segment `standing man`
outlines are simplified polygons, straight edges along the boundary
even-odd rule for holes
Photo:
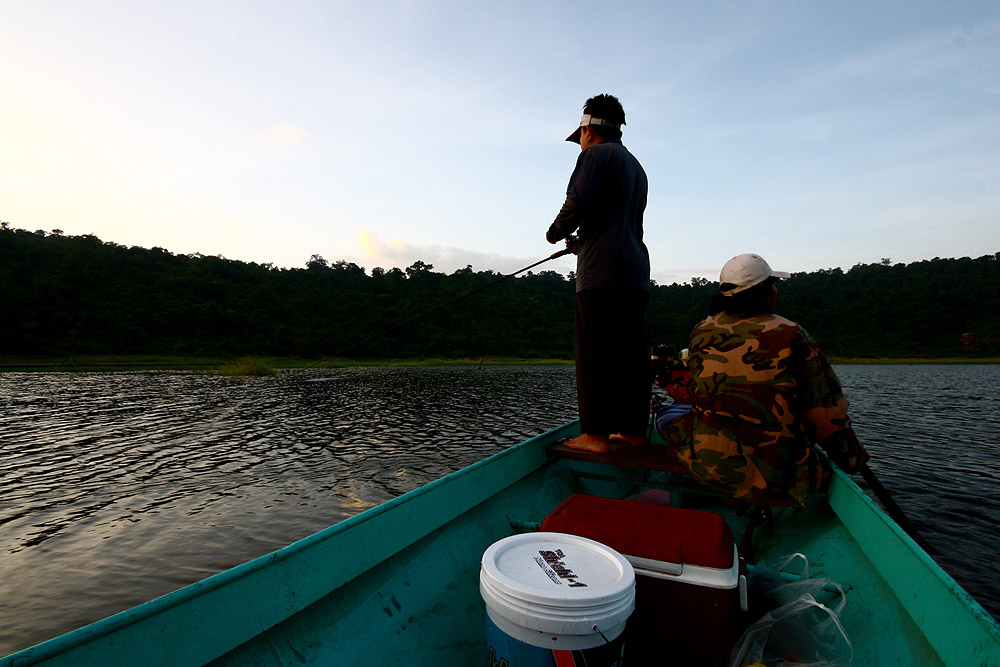
[[[575,350],[578,401],[582,435],[565,442],[568,447],[602,453],[609,451],[614,439],[634,445],[645,445],[650,389],[648,354],[644,338],[644,313],[650,290],[648,250],[643,242],[643,215],[647,198],[647,177],[640,163],[621,143],[625,114],[617,97],[604,94],[587,99],[580,125],[566,140],[580,144],[581,152],[567,189],[565,203],[545,236],[553,245],[578,231],[576,283]]]

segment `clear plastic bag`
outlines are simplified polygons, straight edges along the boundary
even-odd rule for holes
[[[731,654],[731,667],[742,667],[756,663],[774,667],[837,667],[850,664],[853,658],[853,647],[840,621],[839,615],[846,603],[843,588],[834,581],[824,578],[809,579],[808,574],[808,560],[801,554],[793,554],[772,567],[763,561],[754,568],[748,578],[752,607],[764,614],[746,630]],[[802,575],[796,580],[789,581],[781,572],[799,558],[803,563]],[[824,599],[833,598],[825,604],[817,600],[818,595]]]
[[[823,595],[824,590],[833,593],[839,589],[839,585],[830,578],[810,578],[808,559],[802,553],[796,553],[782,559],[773,565],[769,565],[766,561],[762,561],[752,568],[748,575],[748,588],[752,618],[758,618],[767,612],[794,601],[803,595],[808,594],[821,601],[826,599]],[[801,566],[797,568],[792,566],[801,560]],[[798,574],[789,571],[800,569]]]

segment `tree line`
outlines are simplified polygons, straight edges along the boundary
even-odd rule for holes
[[[476,271],[470,266],[444,275],[420,260],[405,269],[365,269],[353,263],[312,256],[302,268],[283,268],[214,256],[174,254],[162,248],[127,247],[89,235],[67,236],[58,230],[29,232],[0,222],[0,354],[8,356],[62,356],[74,354],[257,355],[316,358],[334,355],[377,358],[474,357],[572,358],[574,279],[552,271],[531,272],[505,281],[494,271]],[[859,264],[847,271],[836,268],[796,274],[781,283],[778,312],[800,322],[830,355],[845,357],[934,357],[997,356],[1000,350],[1000,253],[976,258],[934,259],[908,264]],[[719,285],[699,277],[684,284],[653,285],[647,315],[647,340],[683,347],[694,324],[704,316]]]

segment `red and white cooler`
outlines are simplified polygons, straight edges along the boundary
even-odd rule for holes
[[[631,500],[611,499],[578,494],[570,497],[549,514],[541,525],[541,531],[566,533],[585,537],[606,545],[620,553],[632,564],[636,575],[635,610],[629,621],[625,637],[625,665],[695,665],[702,667],[725,664],[733,646],[742,634],[746,621],[746,578],[730,528],[720,514]]]

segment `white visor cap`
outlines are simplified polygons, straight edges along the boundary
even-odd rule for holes
[[[783,279],[790,278],[789,272],[774,271],[763,258],[756,254],[748,253],[731,258],[723,267],[720,274],[720,286],[728,286],[728,289],[722,289],[722,295],[730,296],[750,288],[772,277]]]
[[[588,114],[584,114],[577,128],[565,141],[580,143],[580,139],[582,128],[589,125],[603,125],[620,131],[622,125],[600,118],[594,117]]]

